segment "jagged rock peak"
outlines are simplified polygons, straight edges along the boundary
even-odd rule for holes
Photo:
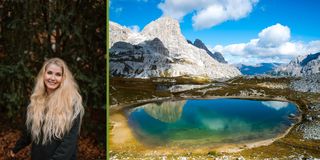
[[[222,54],[219,52],[214,52],[213,57],[215,57],[215,59],[221,63],[228,63],[224,58]]]
[[[317,52],[319,53],[311,54],[307,55],[300,63],[301,66],[305,66],[306,65],[311,61],[319,58],[320,54],[320,52]]]
[[[111,21],[109,21],[109,33],[110,35],[108,36],[113,37],[109,39],[109,48],[111,48],[116,42],[123,41],[127,40],[132,33],[132,31],[131,30],[116,23]]]
[[[151,22],[147,25],[146,25],[142,31],[143,34],[147,35],[148,33],[152,33],[161,34],[170,32],[172,34],[179,34],[181,33],[180,28],[179,22],[176,20],[172,18],[168,17],[161,17]]]
[[[184,37],[181,32],[179,22],[175,19],[168,17],[160,17],[160,18],[154,21],[153,21],[144,27],[144,28],[141,32],[141,34],[149,39],[159,38],[162,42],[166,44],[171,42],[173,41],[177,41],[182,42],[182,41],[186,42],[185,38]]]
[[[194,43],[194,47],[195,46],[199,48],[203,49],[207,51],[210,51],[208,49],[202,41],[198,39],[195,39]]]
[[[200,39],[196,39],[193,44],[195,46],[201,49],[204,49],[210,56],[216,60],[221,63],[228,63],[224,58],[222,54],[220,52],[216,52],[212,53]]]

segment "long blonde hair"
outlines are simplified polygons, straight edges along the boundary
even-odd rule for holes
[[[71,128],[75,119],[80,115],[80,124],[84,113],[84,109],[82,103],[82,98],[78,90],[78,86],[66,64],[64,61],[58,58],[53,58],[44,62],[44,63],[36,79],[36,83],[32,94],[30,98],[30,103],[27,110],[27,117],[26,124],[28,129],[31,133],[32,138],[33,142],[45,144],[50,141],[54,139],[62,139],[62,138],[66,132],[70,131]],[[54,64],[62,68],[62,80],[60,86],[56,89],[50,94],[47,94],[46,89],[44,82],[44,75],[49,64]]]

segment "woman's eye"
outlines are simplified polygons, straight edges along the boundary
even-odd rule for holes
[[[52,74],[52,72],[50,71],[48,71],[47,74]]]
[[[60,76],[59,77],[63,75],[61,73],[57,73],[56,76]]]

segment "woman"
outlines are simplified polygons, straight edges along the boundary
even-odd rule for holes
[[[79,93],[77,85],[72,75],[64,61],[58,58],[52,58],[45,62],[37,77],[35,86],[32,94],[30,98],[30,103],[27,109],[26,128],[20,139],[17,142],[15,146],[10,153],[11,157],[15,157],[16,153],[31,143],[32,143],[31,154],[31,158],[34,160],[48,160],[55,159],[63,160],[76,159],[77,142],[84,110],[82,103],[82,99]]]

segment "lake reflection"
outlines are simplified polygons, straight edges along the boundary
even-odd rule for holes
[[[128,117],[129,124],[136,138],[142,143],[153,146],[162,146],[166,145],[183,146],[217,145],[223,143],[234,143],[246,141],[262,140],[272,138],[285,131],[294,122],[287,117],[291,114],[297,114],[297,108],[293,103],[276,101],[243,100],[239,99],[215,99],[213,100],[197,100],[175,101],[147,104],[143,106],[135,108],[129,112]]]

